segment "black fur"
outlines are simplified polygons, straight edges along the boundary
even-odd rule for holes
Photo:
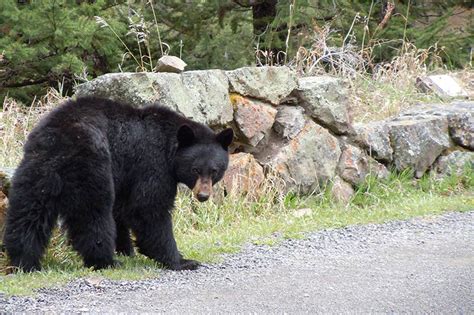
[[[39,123],[29,136],[24,148],[24,157],[14,175],[10,192],[4,241],[12,266],[28,271],[40,270],[40,260],[48,243],[58,217],[62,218],[72,245],[81,255],[86,266],[98,269],[115,265],[114,251],[126,255],[134,254],[129,231],[136,235],[136,244],[140,252],[174,270],[198,268],[199,262],[184,259],[179,252],[173,235],[171,215],[177,190],[177,183],[181,182],[192,188],[204,178],[208,178],[214,184],[222,178],[228,164],[227,149],[233,137],[232,129],[227,129],[217,135],[208,127],[185,118],[170,110],[159,106],[152,106],[140,109],[108,100],[95,98],[81,98],[76,101],[69,101],[55,110]]]

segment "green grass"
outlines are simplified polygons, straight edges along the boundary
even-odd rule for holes
[[[355,224],[380,223],[392,220],[408,219],[413,217],[439,214],[448,211],[469,211],[474,209],[474,171],[467,168],[462,176],[453,175],[442,179],[426,176],[419,180],[413,180],[412,173],[393,174],[386,180],[381,181],[370,177],[358,190],[350,202],[346,204],[340,204],[333,201],[328,192],[330,187],[323,193],[304,198],[280,194],[274,185],[268,185],[258,199],[242,196],[217,197],[212,201],[201,204],[194,201],[187,192],[181,192],[176,202],[175,223],[175,234],[180,249],[186,257],[206,262],[219,262],[222,253],[235,253],[245,242],[273,245],[286,238],[302,238],[305,232],[328,228],[337,228]],[[0,291],[9,295],[31,295],[39,288],[57,286],[80,277],[102,277],[110,279],[135,280],[157,277],[160,275],[160,266],[144,256],[138,255],[132,258],[118,257],[122,264],[119,268],[100,271],[94,271],[84,268],[80,259],[75,252],[70,249],[64,236],[60,233],[56,233],[43,260],[43,271],[29,274],[19,273],[0,277]],[[311,208],[313,212],[300,218],[294,215],[295,211],[302,208]],[[0,268],[6,266],[6,257],[0,257]]]

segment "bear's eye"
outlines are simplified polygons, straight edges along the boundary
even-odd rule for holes
[[[201,175],[201,173],[200,169],[196,168],[194,168],[193,167],[192,172],[199,175],[200,173]]]

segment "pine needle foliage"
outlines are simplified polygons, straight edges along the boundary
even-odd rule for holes
[[[105,9],[107,5],[106,1],[102,0],[79,4],[75,1],[57,0],[31,1],[22,4],[15,0],[2,0],[0,4],[0,97],[1,101],[7,93],[23,101],[30,101],[32,97],[45,87],[62,85],[64,92],[72,92],[72,84],[76,74],[81,74],[86,67],[91,77],[99,75],[111,69],[110,64],[119,64],[122,54],[121,48],[109,34],[97,26],[93,16],[107,13]],[[121,25],[122,31],[126,31],[126,25]]]
[[[327,34],[328,49],[336,53],[349,47],[360,54],[365,63],[364,70],[371,71],[379,62],[390,62],[393,57],[399,55],[408,42],[421,49],[435,46],[440,51],[445,66],[455,68],[464,67],[472,62],[473,24],[472,9],[467,1],[408,0],[404,1],[378,0],[365,1],[333,0],[233,0],[215,1],[207,0],[191,1],[169,0],[1,0],[0,5],[0,105],[7,94],[28,104],[37,95],[45,94],[48,87],[58,88],[65,94],[72,94],[75,81],[91,79],[104,73],[122,71],[152,71],[161,55],[169,54],[181,57],[188,65],[188,69],[207,69],[211,68],[230,69],[248,65],[286,64],[296,56],[301,47],[308,49],[314,44],[314,37],[325,29],[331,30]],[[263,33],[256,33],[253,9],[256,3],[268,3],[275,5],[275,12]],[[393,10],[387,14],[386,6],[393,3]]]

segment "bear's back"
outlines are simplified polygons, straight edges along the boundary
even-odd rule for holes
[[[129,105],[106,99],[91,97],[84,97],[68,101],[48,114],[31,132],[25,145],[25,155],[34,154],[37,159],[51,159],[57,156],[66,157],[80,154],[87,158],[87,154],[107,154],[127,162],[138,156],[158,155],[170,157],[176,145],[176,136],[178,128],[185,124],[192,128],[199,142],[206,143],[215,141],[214,133],[209,127],[191,120],[169,109],[155,104],[142,108],[135,108]]]
[[[72,100],[68,101],[61,105],[43,118],[31,132],[25,145],[25,154],[33,153],[39,155],[45,154],[49,156],[55,156],[54,152],[61,153],[66,150],[70,153],[74,152],[75,148],[80,148],[86,146],[95,146],[100,147],[106,145],[107,141],[110,118],[112,112],[117,117],[122,116],[131,119],[136,115],[134,110],[128,106],[107,100],[94,98],[81,98],[76,101]]]

